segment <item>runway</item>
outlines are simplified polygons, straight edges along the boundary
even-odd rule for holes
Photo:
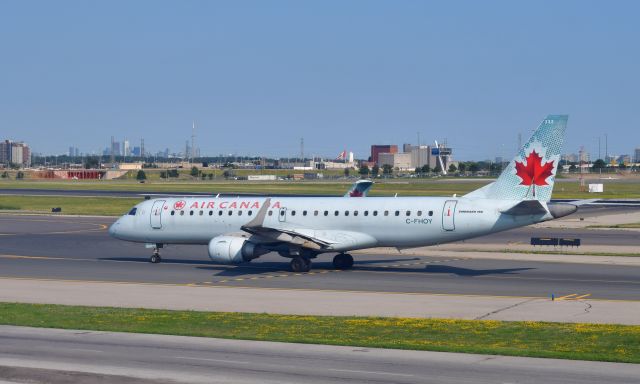
[[[163,263],[151,264],[147,261],[151,252],[142,245],[118,241],[107,237],[106,228],[114,220],[110,218],[0,215],[0,277],[93,281],[171,284],[182,284],[194,286],[210,286],[381,292],[536,297],[560,297],[571,295],[594,299],[621,300],[640,300],[640,266],[556,263],[525,260],[500,260],[471,258],[460,252],[453,257],[357,254],[354,269],[349,271],[337,271],[332,268],[330,254],[315,259],[311,273],[291,273],[288,269],[288,260],[275,254],[266,255],[251,263],[234,266],[211,264],[204,246],[171,246],[163,250]],[[581,230],[572,229],[572,233],[582,236],[586,244],[592,238],[599,243],[638,243],[634,232],[609,230],[605,231]],[[536,229],[521,229],[478,239],[479,244],[489,241],[527,241],[533,233],[548,234],[550,230]]]
[[[138,384],[179,382],[186,383],[422,383],[497,383],[628,383],[635,382],[640,374],[639,365],[593,362],[397,350],[243,341],[171,336],[45,329],[0,326],[0,379],[23,382],[56,384],[69,382]]]

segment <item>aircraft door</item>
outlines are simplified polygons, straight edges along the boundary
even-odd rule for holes
[[[442,216],[442,226],[445,231],[455,231],[455,222],[454,218],[455,212],[455,208],[457,204],[457,200],[447,200],[444,205]]]
[[[157,200],[159,201],[154,201],[150,214],[150,219],[151,227],[155,229],[159,229],[162,228],[162,224],[161,220],[162,212],[165,202],[165,200]]]
[[[281,222],[286,222],[287,212],[287,208],[285,207],[281,207],[279,211],[278,220]]]

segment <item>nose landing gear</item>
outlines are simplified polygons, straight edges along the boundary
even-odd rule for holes
[[[161,260],[159,249],[162,248],[163,248],[163,244],[156,244],[153,249],[153,253],[151,257],[150,258],[150,262],[155,264],[156,263],[160,263],[162,259]]]

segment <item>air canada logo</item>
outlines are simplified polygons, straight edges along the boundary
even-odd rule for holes
[[[174,209],[179,210],[181,210],[185,207],[186,203],[185,201],[181,200],[174,203]]]
[[[542,163],[543,158],[533,149],[532,152],[525,158],[523,162],[515,161],[516,175],[522,179],[520,185],[528,186],[533,189],[533,195],[535,198],[535,186],[545,186],[549,185],[546,180],[553,175],[554,164],[555,160],[550,161],[543,164]]]

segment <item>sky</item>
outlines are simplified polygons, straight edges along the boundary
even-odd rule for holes
[[[547,114],[570,114],[564,153],[577,152],[582,145],[597,158],[599,137],[604,157],[606,134],[609,154],[631,154],[640,144],[640,2],[634,1],[375,1],[371,0],[217,1],[5,1],[0,2],[0,137],[27,142],[36,153],[63,154],[72,145],[87,153],[99,153],[110,144],[111,136],[137,144],[144,137],[146,150],[182,151],[191,134],[192,121],[196,121],[196,144],[204,155],[298,156],[302,137],[306,156],[336,157],[343,149],[354,152],[357,158],[367,158],[372,144],[423,143],[446,139],[458,160],[480,160],[514,156],[520,132],[525,140]]]

